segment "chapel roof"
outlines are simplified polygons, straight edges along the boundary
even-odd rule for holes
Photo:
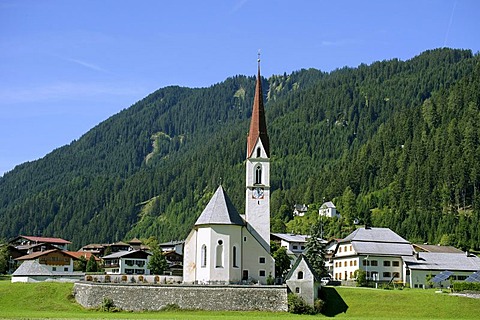
[[[269,158],[270,153],[269,144],[269,139],[267,133],[267,128],[265,118],[265,112],[263,102],[263,97],[261,80],[260,69],[260,59],[258,59],[258,72],[257,76],[256,83],[255,93],[250,127],[247,140],[247,158],[251,157],[253,153],[253,150],[259,138],[260,139],[266,153]]]
[[[194,226],[205,225],[213,225],[217,224],[226,225],[243,225],[245,224],[243,220],[236,209],[226,193],[225,192],[222,186],[219,186],[209,202],[197,220]]]

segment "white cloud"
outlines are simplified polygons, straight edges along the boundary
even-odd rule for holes
[[[0,105],[9,105],[19,103],[24,103],[65,100],[85,100],[93,97],[108,98],[108,96],[127,96],[143,94],[149,91],[140,85],[128,83],[85,83],[59,82],[41,86],[17,88],[5,88],[0,89]]]

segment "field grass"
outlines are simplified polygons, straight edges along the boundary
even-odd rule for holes
[[[168,319],[172,320],[189,319],[257,319],[293,319],[297,320],[334,317],[340,319],[478,319],[480,312],[480,300],[436,293],[432,290],[413,289],[409,290],[383,290],[358,288],[332,287],[327,287],[323,289],[328,301],[325,311],[325,315],[309,316],[302,316],[285,313],[253,312],[217,312],[195,311],[149,312],[127,312],[111,313],[85,309],[76,303],[71,295],[73,285],[66,283],[12,283],[5,280],[0,282],[0,318],[23,319],[43,318],[70,319]]]

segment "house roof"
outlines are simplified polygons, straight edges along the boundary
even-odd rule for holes
[[[68,254],[77,259],[79,259],[82,257],[86,259],[88,261],[92,255],[93,256],[96,261],[100,261],[101,259],[96,256],[91,252],[87,251],[66,251]]]
[[[47,255],[53,252],[59,252],[63,254],[67,255],[72,258],[75,258],[75,256],[66,251],[63,251],[59,249],[50,249],[52,250],[41,251],[30,253],[32,254],[25,255],[15,259],[16,260],[34,260],[42,256]]]
[[[205,225],[213,225],[217,224],[226,225],[243,225],[245,224],[243,220],[222,187],[223,186],[219,186],[209,202],[197,220],[194,226]]]
[[[394,256],[410,256],[413,254],[413,250],[412,246],[408,243],[392,243],[384,242],[386,243],[376,242],[352,242],[353,249],[357,254],[364,255]]]
[[[185,240],[175,240],[177,241],[172,241],[161,243],[158,245],[162,247],[181,245],[179,244],[184,244],[185,242]]]
[[[271,233],[272,236],[288,242],[307,242],[307,235],[297,235],[293,234],[275,233]]]
[[[15,272],[13,272],[12,276],[51,276],[53,275],[52,271],[48,270],[45,266],[38,263],[38,262],[34,260],[30,260],[24,262],[17,268]]]
[[[440,252],[447,253],[463,253],[463,251],[452,246],[431,245],[425,244],[413,244],[413,246],[416,251],[433,252],[442,253]]]
[[[306,264],[308,269],[309,269],[313,276],[315,280],[315,281],[320,282],[320,278],[321,279],[319,276],[308,261],[308,259],[302,254],[300,254],[298,258],[296,260],[294,264],[288,273],[285,278],[285,280],[289,280],[295,272],[301,261],[304,261]]]
[[[142,253],[146,255],[151,255],[151,254],[145,251],[139,250],[134,250],[130,251],[118,251],[103,257],[104,261],[106,259],[114,259],[118,258],[127,257],[130,255],[137,253]]]
[[[265,112],[263,102],[263,97],[261,81],[260,68],[260,58],[258,61],[258,69],[254,99],[252,114],[249,131],[247,139],[247,158],[251,157],[253,153],[253,150],[259,138],[260,139],[268,158],[270,154],[269,143],[269,139],[267,133],[267,128],[265,118]]]
[[[39,263],[35,260],[29,260],[23,262],[12,275],[13,276],[71,276],[73,275],[80,276],[85,274],[81,272],[52,271],[51,271],[43,265]]]
[[[480,258],[474,255],[467,255],[464,253],[458,253],[420,252],[415,255],[403,257],[405,263],[411,270],[435,270],[446,271],[444,270],[453,271],[470,271],[472,272],[480,270]]]
[[[136,238],[134,238],[128,242],[129,244],[140,245],[142,244],[142,241],[135,237]]]
[[[323,203],[321,207],[320,208],[320,209],[327,208],[336,208],[336,206],[332,203],[334,202],[329,201],[324,203]]]
[[[388,228],[358,228],[345,238],[338,243],[352,242],[356,241],[369,242],[394,243],[401,243],[410,244],[410,243]]]
[[[71,242],[63,239],[62,238],[46,237],[32,236],[28,236],[20,235],[12,240],[11,242],[15,241],[22,238],[27,240],[39,243],[41,242],[45,243],[60,244],[71,244]]]

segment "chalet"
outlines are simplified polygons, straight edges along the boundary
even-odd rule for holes
[[[151,254],[145,251],[139,250],[134,250],[132,251],[118,251],[103,257],[104,265],[104,269],[107,274],[137,274],[141,275],[146,274],[146,275],[150,274],[150,270],[148,268],[148,264]]]
[[[309,263],[305,256],[301,254],[289,272],[286,277],[286,282],[288,289],[288,291],[296,294],[305,300],[305,302],[312,306],[314,305],[314,301],[319,298],[321,287],[320,277],[316,273]]]
[[[67,246],[72,242],[59,238],[47,237],[29,236],[25,236],[21,235],[8,242],[16,247],[21,246],[29,246],[41,244],[52,245],[59,249],[63,250],[67,250]]]
[[[308,206],[304,204],[295,204],[294,206],[293,215],[296,216],[304,216],[308,210]]]
[[[160,249],[161,247],[162,252],[169,252],[173,251],[177,253],[178,254],[183,255],[183,250],[185,242],[185,240],[180,240],[182,241],[172,241],[161,243],[159,245]]]
[[[319,210],[319,215],[331,218],[336,217],[336,218],[340,218],[340,214],[337,212],[336,207],[331,201],[329,201],[322,204]]]
[[[73,272],[73,259],[74,257],[67,252],[59,249],[54,249],[50,250],[37,252],[17,258],[16,261],[20,262],[21,264],[18,268],[12,275],[12,282],[22,282],[43,281],[49,279],[58,279],[58,278],[74,280],[78,280],[83,277],[83,273]]]
[[[333,275],[335,280],[339,280],[346,281],[355,279],[355,270],[360,269],[366,272],[368,280],[373,280],[377,282],[404,282],[403,258],[413,256],[414,251],[411,244],[388,228],[359,228],[338,243],[336,250],[333,257]]]
[[[405,282],[409,284],[411,288],[425,288],[428,284],[427,277],[434,277],[445,271],[450,271],[452,274],[445,281],[441,281],[438,285],[442,287],[450,286],[450,280],[464,281],[469,276],[473,273],[480,270],[480,258],[467,252],[418,252],[412,256],[403,257],[405,273]]]
[[[80,272],[60,271],[54,271],[46,265],[41,263],[37,260],[27,260],[22,263],[12,275],[11,282],[28,282],[51,281],[76,281],[84,279],[84,273]]]

